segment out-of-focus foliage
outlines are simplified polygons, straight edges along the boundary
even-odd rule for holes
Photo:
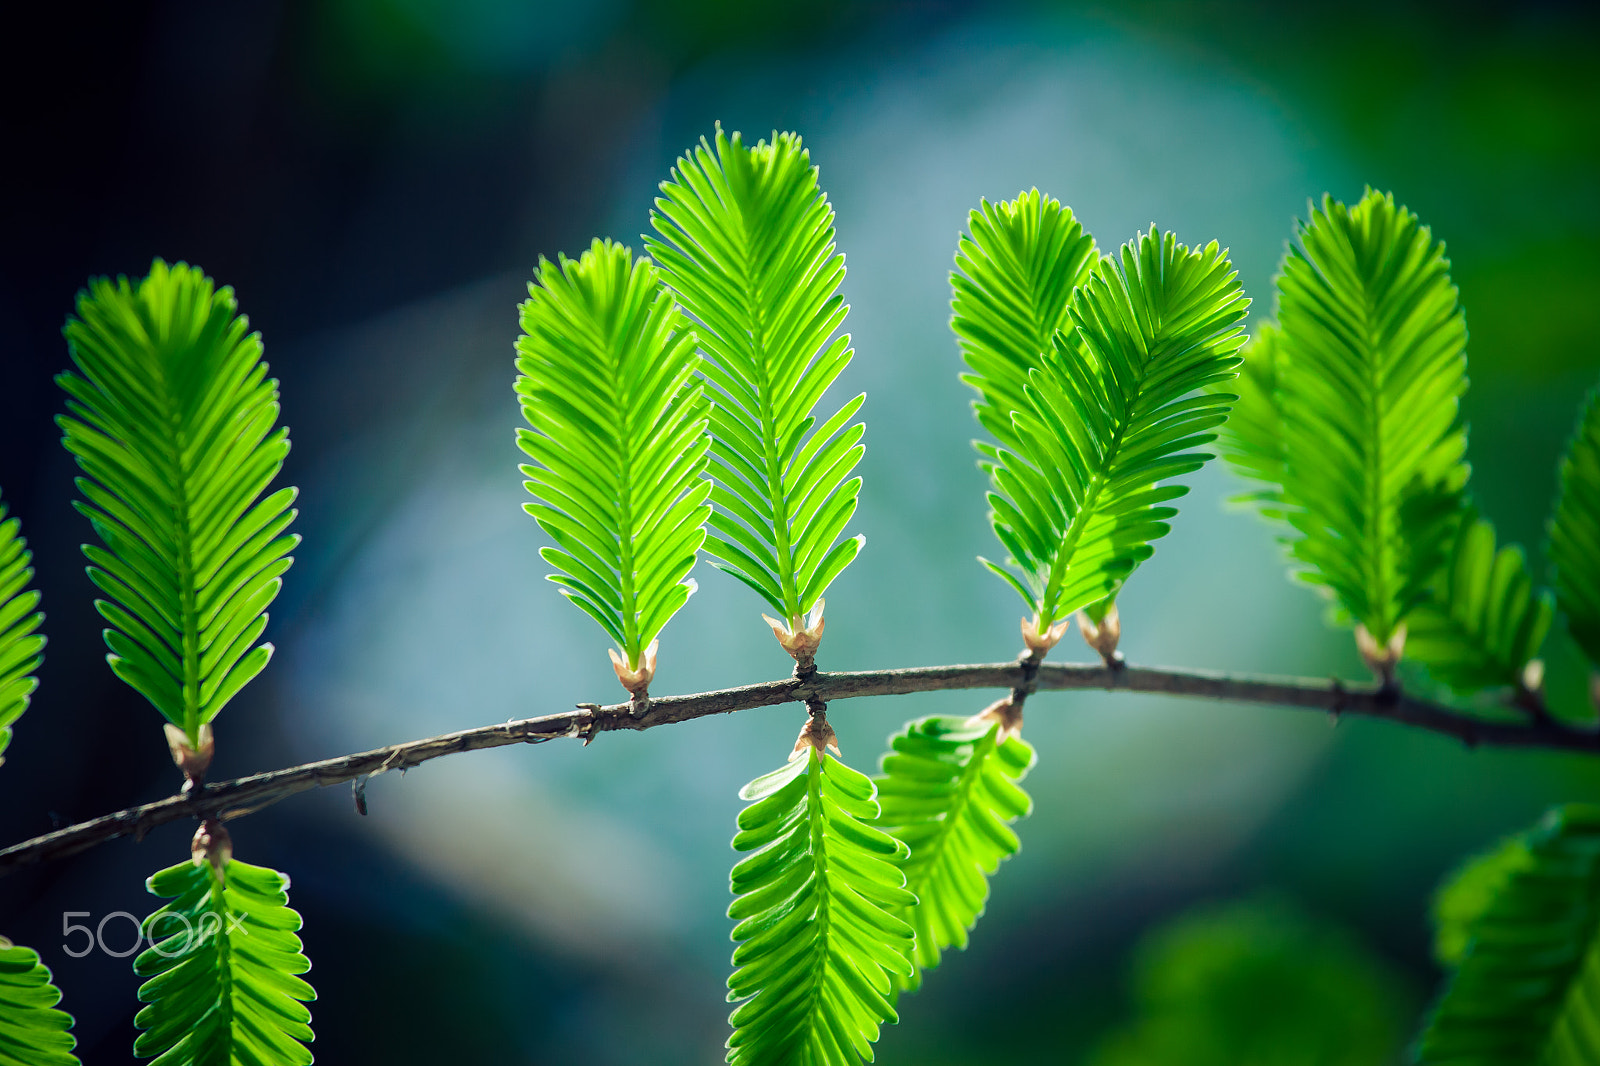
[[[312,987],[299,976],[311,969],[299,939],[300,915],[287,906],[288,877],[269,869],[228,859],[220,873],[210,862],[185,862],[153,874],[147,882],[152,894],[172,900],[147,918],[142,927],[152,945],[135,960],[135,972],[148,979],[139,987],[139,1000],[147,1004],[134,1019],[141,1032],[135,1044],[135,1055],[155,1058],[154,1066],[306,1066],[314,1060],[305,1044],[313,1041],[309,1011],[303,1004],[316,998]]]
[[[1105,1039],[1087,1061],[1090,1066],[1388,1066],[1402,1042],[1408,1007],[1404,990],[1385,963],[1343,932],[1314,921],[1281,901],[1272,899],[1197,910],[1149,934],[1137,950],[1133,976],[1135,1016]]]
[[[1021,847],[1011,825],[1032,811],[1032,801],[1018,785],[1037,759],[1032,748],[1018,736],[1008,734],[1002,724],[985,719],[933,716],[911,722],[893,738],[876,782],[882,811],[877,824],[906,844],[910,852],[902,862],[907,888],[917,901],[897,911],[915,930],[914,973],[902,983],[912,991],[921,984],[922,972],[938,965],[943,949],[964,948],[989,896],[988,878]]]
[[[1425,597],[1446,558],[1468,472],[1458,406],[1466,386],[1465,323],[1440,242],[1391,196],[1369,191],[1353,209],[1329,196],[1299,228],[1278,280],[1278,329],[1264,334],[1246,354],[1252,388],[1242,395],[1240,419],[1231,427],[1229,452],[1239,472],[1267,483],[1257,498],[1267,511],[1287,521],[1285,536],[1308,581],[1328,588],[1348,616],[1365,627],[1379,646],[1386,644]]]
[[[230,288],[219,289],[197,268],[155,260],[146,279],[96,279],[82,294],[64,332],[77,370],[56,379],[68,395],[68,414],[58,418],[67,448],[87,475],[76,482],[86,500],[77,504],[105,545],[84,545],[92,581],[110,598],[95,605],[112,628],[105,630],[111,668],[199,746],[199,731],[270,661],[273,645],[258,642],[299,538],[288,532],[296,490],[288,487],[261,498],[289,452],[288,430],[276,427],[279,411],[277,382],[266,377],[259,334],[250,333]]]
[[[10,1066],[77,1066],[79,1060],[72,1052],[76,1042],[70,1031],[73,1021],[71,1016],[56,1008],[62,994],[51,982],[51,973],[32,949],[16,946],[0,937],[0,1062]]]
[[[20,534],[20,520],[14,517],[7,518],[7,507],[0,501],[0,764],[11,739],[11,726],[27,709],[38,682],[34,675],[41,663],[45,637],[37,632],[44,615],[36,610],[41,594],[27,587],[33,576],[27,542]]]
[[[1439,954],[1442,962],[1456,966],[1419,1042],[1417,1062],[1482,1066],[1584,1066],[1600,1059],[1600,854],[1600,807],[1574,804],[1553,811],[1533,830],[1504,844],[1456,875],[1440,896]]]
[[[1009,412],[1016,449],[980,443],[984,469],[992,477],[991,525],[1008,554],[1006,567],[985,560],[1028,604],[1040,633],[1074,611],[1108,602],[1135,567],[1152,553],[1150,542],[1166,534],[1176,510],[1165,505],[1188,489],[1160,482],[1198,470],[1211,455],[1192,450],[1213,441],[1234,396],[1204,389],[1235,377],[1247,303],[1230,263],[1215,242],[1196,251],[1152,230],[1097,262],[1090,277],[1072,291],[1067,310],[1073,329],[1056,331],[1040,365],[1027,370],[1023,406]],[[969,375],[989,404],[1018,391],[1015,360],[994,360],[997,378]],[[1019,259],[1041,255],[1064,277],[1079,271],[1078,255],[1055,250],[1048,256],[1025,244]],[[985,322],[1003,321],[1011,312],[991,309],[954,323],[958,336],[982,333]],[[976,307],[1010,301],[1004,290],[960,286],[957,293]],[[1040,227],[1024,236],[1057,244],[1057,227]],[[980,405],[980,417],[999,418]],[[1066,284],[1062,276],[1043,289]]]
[[[1593,664],[1600,665],[1600,392],[1590,398],[1561,469],[1561,495],[1550,529],[1550,560],[1554,567],[1557,601],[1567,620],[1569,631]]]
[[[714,145],[706,142],[680,158],[651,215],[658,237],[645,236],[665,281],[693,318],[713,401],[712,417],[713,534],[705,542],[716,566],[755,589],[793,632],[863,545],[863,536],[839,540],[856,509],[862,479],[850,476],[864,453],[862,423],[849,423],[866,398],[860,394],[819,423],[812,411],[852,358],[849,334],[836,334],[849,310],[838,290],[846,269],[834,242],[834,214],[799,136],[786,132],[747,148],[739,134],[725,135],[718,125]]]
[[[729,1001],[744,1001],[732,1012],[727,1061],[738,1066],[854,1066],[863,1059],[870,1061],[881,1023],[895,1021],[895,980],[912,976],[913,929],[897,916],[916,902],[897,863],[908,856],[906,845],[872,825],[881,815],[872,780],[808,744],[786,766],[749,783],[739,794],[751,804],[740,813],[734,849],[753,853],[732,868],[731,888],[737,897],[728,914],[737,921]]]
[[[1535,590],[1523,552],[1517,545],[1497,549],[1494,526],[1470,513],[1463,517],[1448,561],[1428,599],[1416,608],[1408,625],[1406,652],[1426,665],[1432,676],[1463,693],[1496,686],[1522,685],[1525,667],[1538,653],[1550,625],[1555,606],[1548,590]]]
[[[695,373],[701,364],[690,332],[648,260],[635,260],[627,247],[597,240],[578,260],[542,261],[522,308],[516,388],[529,429],[518,429],[519,446],[536,462],[520,467],[537,502],[524,505],[558,546],[541,549],[542,557],[561,572],[549,578],[615,640],[630,672],[640,670],[647,649],[696,588],[690,574],[705,533],[710,485],[704,474],[708,444],[706,403]]]

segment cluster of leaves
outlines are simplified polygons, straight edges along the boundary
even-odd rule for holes
[[[1192,251],[1170,234],[1143,233],[1113,256],[1095,257],[1093,242],[1066,208],[1034,190],[1007,204],[979,206],[957,254],[953,327],[972,373],[963,378],[977,390],[976,417],[995,440],[977,444],[991,482],[991,525],[1008,554],[1005,566],[983,561],[1022,597],[1040,634],[1084,607],[1103,616],[1127,576],[1152,553],[1151,543],[1167,533],[1177,510],[1167,505],[1188,490],[1168,480],[1195,471],[1212,456],[1200,450],[1225,420],[1234,395],[1210,388],[1236,376],[1247,303],[1227,257],[1215,244]]]
[[[1542,708],[1537,660],[1559,604],[1569,629],[1593,662],[1600,665],[1600,418],[1592,403],[1563,468],[1561,500],[1551,524],[1550,559],[1556,570],[1556,592],[1539,589],[1520,546],[1498,547],[1493,526],[1474,511],[1467,496],[1466,431],[1458,412],[1466,385],[1466,325],[1441,242],[1391,195],[1369,191],[1351,208],[1328,197],[1297,230],[1278,281],[1277,324],[1263,326],[1247,350],[1235,414],[1224,435],[1227,454],[1236,470],[1259,486],[1245,497],[1278,527],[1303,579],[1328,591],[1340,620],[1357,626],[1366,655],[1388,677],[1402,652],[1458,694],[1510,688],[1525,707]]]
[[[1307,580],[1325,589],[1386,681],[1403,649],[1458,692],[1509,688],[1525,714],[1544,715],[1535,660],[1559,610],[1579,647],[1600,666],[1600,400],[1591,401],[1566,461],[1550,539],[1554,593],[1537,588],[1522,549],[1502,546],[1466,498],[1465,324],[1441,244],[1394,198],[1370,192],[1352,208],[1328,198],[1299,229],[1279,279],[1277,324],[1260,329],[1241,365],[1247,301],[1225,252],[1151,229],[1104,256],[1068,208],[1034,189],[1007,203],[980,203],[956,252],[951,320],[973,389],[993,528],[1006,557],[988,565],[1027,603],[1030,650],[1041,655],[1076,612],[1098,623],[1177,513],[1172,506],[1229,417],[1226,450]],[[610,240],[540,266],[522,308],[517,361],[524,476],[557,586],[609,634],[619,681],[646,696],[661,631],[696,589],[691,573],[701,549],[778,613],[772,627],[805,676],[821,635],[822,594],[861,551],[862,537],[845,535],[860,499],[864,396],[821,406],[852,358],[832,209],[799,137],[781,133],[752,145],[721,130],[679,159],[655,204],[645,258]],[[65,444],[82,469],[80,506],[102,543],[85,546],[113,671],[157,707],[190,780],[204,773],[212,719],[269,661],[265,616],[291,563],[294,489],[269,492],[289,447],[260,347],[231,295],[196,269],[157,261],[145,280],[93,281],[65,330],[76,371],[63,374]],[[845,766],[817,705],[790,761],[744,788],[733,875],[730,1063],[844,1066],[870,1059],[881,1028],[948,948],[964,948],[1031,802],[1020,786],[1036,756],[1021,738],[1020,694],[977,717],[917,719],[893,736],[876,779]],[[1423,1062],[1579,1062],[1597,1056],[1600,813],[1574,806],[1465,871],[1440,898],[1440,956],[1455,972],[1419,1048]],[[168,904],[150,916],[137,1050],[165,1065],[311,1062],[307,970],[283,874],[237,861],[214,839],[148,883]],[[32,691],[42,642],[26,547],[0,508],[0,752]],[[73,1063],[67,1018],[36,954],[0,943],[0,1059]],[[1201,1041],[1163,979],[1150,978],[1150,1002],[1164,1017],[1105,1050],[1105,1062],[1176,1061],[1164,1040]],[[1162,958],[1238,946],[1225,922],[1167,943]],[[1284,944],[1328,948],[1279,916],[1267,928]],[[1355,971],[1342,955],[1318,979],[1334,985]]]
[[[1466,866],[1444,886],[1436,903],[1436,955],[1451,974],[1417,1046],[1418,1063],[1469,1063],[1484,1066],[1542,1063],[1552,1066],[1580,1066],[1600,1059],[1600,806],[1571,805],[1552,811],[1536,828],[1510,839]]]

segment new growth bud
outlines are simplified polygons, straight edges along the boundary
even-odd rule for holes
[[[645,650],[637,669],[630,668],[613,647],[607,650],[619,682],[635,697],[647,696],[647,690],[656,670],[659,641],[654,639]]]
[[[975,725],[985,726],[999,723],[997,742],[1003,743],[1011,737],[1020,737],[1023,720],[1022,706],[1015,701],[1012,695],[1007,695],[993,703],[973,717],[970,722]]]
[[[1099,654],[1108,666],[1114,666],[1119,662],[1118,647],[1120,636],[1120,617],[1116,605],[1112,604],[1107,610],[1097,626],[1086,611],[1077,611],[1077,616],[1080,632],[1088,646]]]
[[[1057,645],[1064,635],[1071,622],[1070,617],[1056,623],[1043,632],[1039,631],[1039,619],[1036,614],[1033,620],[1022,619],[1020,624],[1021,632],[1025,645],[1035,659],[1042,659],[1051,649]]]
[[[191,860],[196,867],[210,862],[219,881],[223,879],[226,865],[232,858],[232,845],[230,836],[220,820],[209,817],[201,823],[191,842]]]
[[[1383,686],[1394,685],[1396,667],[1402,656],[1406,637],[1406,626],[1402,623],[1393,632],[1386,643],[1380,647],[1368,629],[1362,624],[1356,625],[1355,636],[1358,650],[1365,663]]]
[[[215,750],[214,734],[210,723],[202,724],[198,730],[199,747],[193,746],[184,730],[170,723],[165,723],[164,730],[173,762],[185,776],[184,792],[188,792],[200,785],[213,758]]]
[[[826,600],[818,598],[808,617],[795,616],[788,624],[763,613],[762,618],[771,628],[780,645],[790,654],[797,664],[796,672],[801,675],[809,674],[815,667],[815,657],[824,628],[823,612]]]
[[[830,750],[837,757],[842,757],[835,732],[827,720],[824,705],[819,702],[811,705],[807,721],[800,731],[789,759],[791,762],[803,755],[808,748],[813,748],[820,754]]]

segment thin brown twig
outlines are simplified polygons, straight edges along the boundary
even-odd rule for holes
[[[453,753],[566,738],[589,740],[604,731],[635,730],[794,701],[836,701],[860,697],[964,689],[1018,689],[1030,684],[1034,691],[1096,689],[1141,692],[1283,706],[1388,720],[1451,736],[1467,744],[1600,753],[1600,733],[1542,716],[1522,721],[1486,721],[1387,687],[1305,679],[1240,676],[1207,671],[1077,664],[1041,663],[1030,680],[1022,662],[1014,662],[852,672],[821,672],[748,686],[651,699],[645,713],[635,717],[632,704],[584,705],[560,713],[480,727],[203,786],[197,790],[117,812],[30,839],[0,851],[0,877],[22,866],[64,858],[120,836],[141,837],[156,826],[182,819],[243,817],[295,794],[392,770],[404,770]]]

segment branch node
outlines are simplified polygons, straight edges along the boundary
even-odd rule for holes
[[[1121,669],[1124,664],[1122,654],[1117,650],[1120,637],[1120,615],[1114,602],[1108,608],[1098,624],[1093,621],[1086,610],[1079,610],[1076,615],[1080,632],[1088,646],[1100,655],[1105,666],[1113,671]]]
[[[991,704],[972,718],[971,723],[978,725],[999,724],[997,742],[1002,744],[1011,737],[1019,737],[1023,723],[1023,704],[1015,699],[1012,695],[1007,695]]]
[[[819,598],[807,617],[797,615],[784,622],[763,613],[762,618],[768,624],[779,643],[795,661],[795,676],[806,681],[816,672],[815,658],[825,626],[823,614],[826,600]]]

